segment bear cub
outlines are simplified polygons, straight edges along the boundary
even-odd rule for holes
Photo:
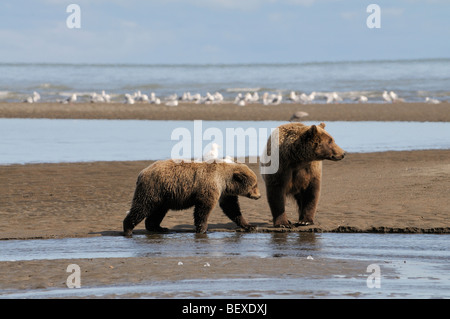
[[[245,164],[216,162],[212,163],[200,162],[176,162],[172,160],[163,160],[154,163],[140,172],[137,181],[131,208],[123,222],[124,236],[130,236],[135,226],[145,218],[145,228],[150,231],[168,231],[160,225],[168,210],[183,210],[194,206],[194,221],[196,233],[205,233],[207,229],[207,222],[209,214],[218,202],[224,213],[238,226],[248,231],[254,230],[255,226],[250,225],[242,215],[238,200],[238,195],[245,196],[252,199],[259,199],[261,195],[257,185],[257,176]]]
[[[343,159],[346,153],[335,142],[333,138],[325,129],[325,124],[307,126],[300,123],[290,123],[279,126],[277,135],[272,134],[269,138],[266,147],[265,156],[271,156],[271,139],[278,135],[279,166],[277,172],[272,174],[264,173],[264,165],[261,164],[261,173],[266,186],[267,198],[273,219],[274,227],[291,227],[291,223],[288,219],[285,212],[285,205],[286,195],[294,198],[298,207],[299,221],[296,226],[313,225],[320,194],[322,171],[322,160],[338,161]]]

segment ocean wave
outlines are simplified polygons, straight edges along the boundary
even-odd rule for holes
[[[57,91],[64,90],[66,91],[72,89],[71,87],[65,85],[48,83],[42,83],[34,85],[28,87],[27,89],[32,90],[59,90]]]

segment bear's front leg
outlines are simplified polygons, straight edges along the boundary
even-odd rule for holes
[[[219,204],[226,216],[230,218],[236,225],[242,228],[247,231],[252,231],[256,229],[256,226],[249,224],[242,214],[239,205],[238,196],[230,195],[222,195],[219,201]]]
[[[292,226],[291,222],[289,221],[285,212],[285,199],[286,197],[284,189],[281,187],[267,187],[267,196],[268,202],[273,218],[273,223],[274,227],[278,227],[291,228]]]
[[[205,233],[207,232],[208,224],[207,225],[208,218],[211,212],[214,207],[214,204],[208,203],[203,203],[203,202],[195,205],[194,212],[194,222],[196,233]]]
[[[320,183],[311,183],[307,189],[298,194],[294,196],[297,202],[299,211],[299,222],[294,225],[296,226],[306,226],[314,224],[314,218],[317,208],[319,200],[320,194]]]

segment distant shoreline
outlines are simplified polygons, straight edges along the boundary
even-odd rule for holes
[[[0,107],[0,118],[39,118],[62,119],[128,119],[151,120],[207,120],[262,121],[266,120],[277,121],[289,121],[293,113],[297,111],[302,111],[309,114],[301,121],[407,121],[450,122],[450,103],[446,102],[438,104],[416,103],[365,103],[351,104],[347,103],[329,104],[285,104],[265,106],[260,104],[249,104],[245,106],[240,106],[229,103],[213,104],[207,105],[203,104],[183,103],[173,107],[164,105],[145,104],[143,103],[130,105],[121,103],[75,103],[71,104],[51,103],[13,103],[1,102]]]

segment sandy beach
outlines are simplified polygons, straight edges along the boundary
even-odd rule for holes
[[[75,103],[71,104],[49,103],[0,103],[0,118],[40,118],[63,119],[67,118],[74,119],[131,119],[154,120],[232,120],[261,121],[265,120],[282,121],[288,121],[296,110],[308,113],[304,121],[417,121],[446,122],[450,121],[450,103],[445,102],[438,104],[416,103],[393,103],[323,104],[303,104],[283,103],[279,105],[265,106],[259,103],[255,104],[249,104],[244,107],[229,103],[213,104],[209,105],[190,103],[181,103],[176,107],[143,103],[139,103],[131,105],[120,103]]]
[[[245,198],[240,199],[242,211],[249,222],[258,225],[258,232],[278,232],[282,231],[311,232],[450,233],[450,209],[448,203],[448,191],[450,187],[450,150],[426,150],[357,154],[350,154],[341,162],[324,162],[322,191],[315,225],[284,230],[272,227],[270,211],[265,196],[265,188],[256,164],[248,164],[257,175],[262,197],[256,201]],[[130,206],[137,174],[152,161],[134,161],[130,162],[102,162],[12,165],[0,166],[0,239],[36,239],[95,236],[120,236],[123,218]],[[176,107],[145,105],[101,104],[80,104],[66,105],[46,103],[31,104],[17,103],[0,103],[0,118],[81,118],[179,120],[288,120],[293,112],[298,110],[309,112],[308,121],[450,121],[449,103],[435,105],[408,103],[389,104],[283,105],[268,107],[257,105],[242,107],[231,105],[183,105]],[[58,264],[67,265],[67,261],[40,261],[0,262],[0,289],[31,289],[64,286],[67,275],[44,272],[46,268]],[[125,258],[121,259],[97,259],[93,266],[89,285],[99,285],[119,282],[137,282],[149,274],[152,268],[140,271],[147,258]],[[192,278],[236,275],[236,269],[252,269],[259,261],[252,259],[220,260],[221,266],[207,276],[185,267],[182,275],[174,268],[165,267],[175,261],[162,258],[158,262],[167,270],[156,278],[177,280],[181,278]],[[170,211],[161,225],[177,232],[193,232],[192,210],[184,211]],[[209,231],[237,231],[235,226],[216,206],[209,219]],[[270,275],[282,260],[270,260],[260,273]],[[288,215],[294,223],[298,217],[294,203],[289,202],[287,208]],[[347,268],[337,263],[334,268],[318,267],[318,271],[329,272]],[[142,222],[135,230],[135,234],[146,234]],[[105,269],[114,269],[114,275],[105,275]],[[237,263],[236,267],[225,267],[229,263]],[[79,260],[83,265],[91,261]]]

